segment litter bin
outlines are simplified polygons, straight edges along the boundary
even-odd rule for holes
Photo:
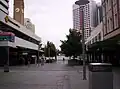
[[[112,69],[112,65],[108,63],[90,63],[89,66],[89,89],[113,89],[113,76]]]

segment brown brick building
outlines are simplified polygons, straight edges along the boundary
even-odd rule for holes
[[[108,39],[116,36],[120,34],[120,0],[102,0],[103,12],[103,31],[104,39]]]
[[[103,36],[103,40],[94,42],[94,39],[93,41],[94,43],[89,45],[88,48],[87,55],[88,53],[88,58],[90,61],[91,62],[99,62],[112,63],[114,65],[120,65],[120,0],[102,0],[103,17],[103,23],[101,31],[102,35],[100,36]]]
[[[14,19],[23,25],[24,25],[24,0],[14,0]]]

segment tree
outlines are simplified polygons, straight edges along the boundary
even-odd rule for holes
[[[51,42],[48,41],[46,47],[45,45],[44,52],[46,57],[56,57],[56,49],[55,45]]]
[[[56,49],[57,56],[58,55],[62,52],[58,49]]]
[[[82,53],[82,49],[81,38],[81,34],[74,29],[69,29],[69,35],[66,35],[67,40],[61,41],[62,44],[60,46],[62,53],[66,55],[64,56],[69,56],[69,57],[73,56],[74,58],[78,56]]]

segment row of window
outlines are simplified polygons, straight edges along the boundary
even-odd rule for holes
[[[89,45],[90,45],[97,42],[101,41],[101,33],[100,33],[91,40],[86,44]]]
[[[113,0],[114,3],[110,3],[110,2],[111,0],[109,2],[109,0],[106,2],[110,4],[109,5],[112,5],[108,7],[112,7],[111,8],[110,10],[107,9],[108,5],[108,4],[105,4],[104,2],[103,7],[103,16],[104,14],[103,21],[103,29],[104,35],[105,35],[116,29],[120,27],[120,14],[119,9],[120,11],[120,6],[117,6],[120,4],[114,4],[118,1],[117,0]]]

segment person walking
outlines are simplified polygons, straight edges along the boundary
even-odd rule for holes
[[[42,56],[41,61],[41,66],[45,65],[44,64],[44,58]]]
[[[63,58],[63,61],[65,61],[65,58]]]
[[[28,57],[28,67],[30,67],[30,57]]]
[[[38,59],[37,61],[37,65],[39,68],[40,64],[40,60],[42,59]]]

